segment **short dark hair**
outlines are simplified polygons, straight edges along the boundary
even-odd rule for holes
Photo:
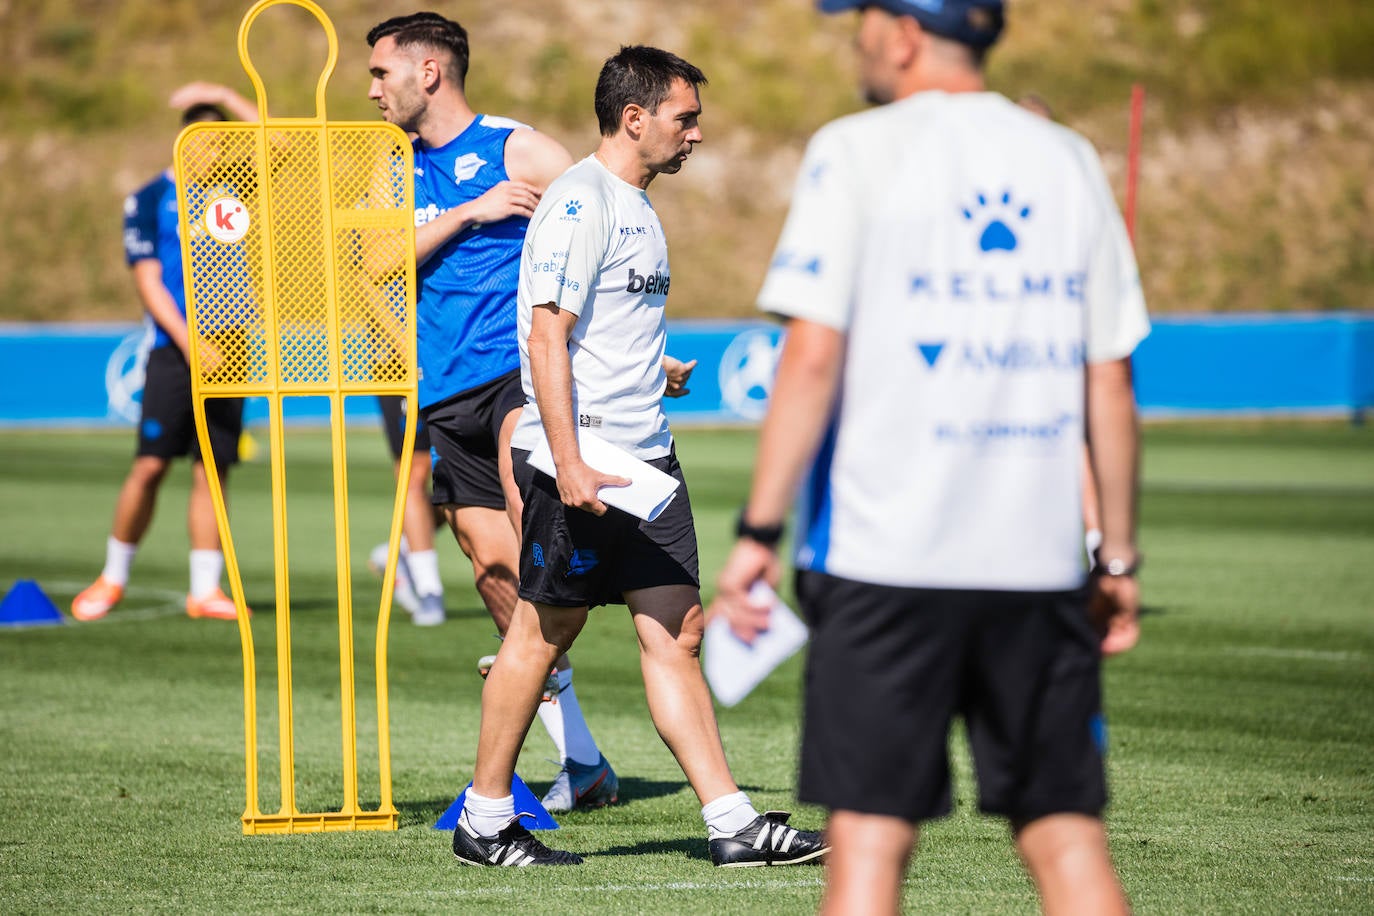
[[[602,136],[611,137],[618,131],[623,111],[627,105],[636,104],[654,114],[668,96],[675,79],[683,80],[694,88],[707,83],[707,79],[700,69],[672,53],[656,48],[638,45],[621,47],[618,53],[605,61],[598,80],[595,93],[595,108]]]
[[[446,18],[437,13],[425,11],[391,18],[376,25],[368,33],[366,39],[369,47],[375,46],[376,42],[385,37],[392,36],[398,48],[421,47],[448,52],[453,57],[454,69],[450,74],[460,88],[464,87],[469,65],[469,45],[467,31],[457,22]]]
[[[207,103],[196,103],[183,111],[181,121],[183,126],[201,122],[226,121],[230,120],[226,111],[218,105]]]

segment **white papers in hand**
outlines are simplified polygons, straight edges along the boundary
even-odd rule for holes
[[[624,487],[603,487],[598,490],[598,497],[605,503],[647,521],[654,521],[676,496],[678,480],[614,445],[584,430],[579,430],[578,437],[582,458],[587,465],[601,472],[631,479],[633,483]],[[541,439],[540,443],[530,454],[529,461],[532,466],[556,479],[556,468],[546,439]]]
[[[706,629],[703,648],[705,677],[717,700],[724,706],[733,706],[745,697],[774,670],[805,644],[809,634],[806,626],[766,583],[759,581],[750,589],[751,600],[771,602],[769,629],[758,634],[752,645],[734,635],[723,615],[715,617]]]

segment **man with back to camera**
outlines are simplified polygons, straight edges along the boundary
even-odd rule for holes
[[[103,569],[95,582],[73,598],[71,615],[84,622],[102,618],[122,600],[136,551],[152,521],[159,491],[174,458],[187,455],[192,463],[192,480],[187,509],[190,584],[185,606],[190,617],[237,620],[236,604],[221,589],[224,559],[211,491],[195,427],[189,357],[190,349],[176,183],[169,168],[129,196],[124,203],[124,241],[126,258],[154,335],[147,359],[135,458],[118,496]],[[230,113],[244,122],[258,119],[257,106],[229,87],[207,82],[192,82],[176,89],[168,105],[182,111],[181,126],[206,121],[228,121]],[[237,462],[244,402],[239,398],[211,398],[205,406],[209,437],[221,490],[226,487],[229,469]],[[203,364],[211,365],[213,343],[201,337]]]
[[[634,621],[651,718],[701,802],[712,860],[717,866],[786,865],[818,860],[827,851],[819,834],[788,828],[783,812],[758,813],[730,774],[698,656],[703,620],[698,584],[697,546],[690,503],[661,400],[668,381],[662,363],[667,338],[664,310],[671,279],[663,230],[645,191],[656,175],[677,173],[701,138],[699,87],[706,79],[697,67],[664,50],[626,46],[603,64],[594,102],[602,138],[598,150],[552,183],[531,219],[522,257],[519,288],[520,354],[526,404],[512,440],[513,465],[524,503],[519,602],[484,690],[475,777],[453,837],[454,856],[467,865],[574,865],[583,861],[576,854],[548,849],[521,825],[509,789],[515,761],[536,709],[544,672],[579,634],[593,605],[626,603]],[[660,516],[646,522],[601,502],[599,488],[629,483],[586,464],[576,431],[584,428],[677,479],[680,490]],[[535,470],[528,456],[547,442],[557,478]]]
[[[713,606],[746,641],[767,627],[768,610],[747,595],[752,583],[780,577],[776,551],[785,515],[811,461],[796,537],[797,593],[811,625],[799,795],[831,809],[826,913],[896,913],[919,822],[950,812],[947,744],[952,715],[964,716],[973,750],[981,810],[1007,818],[1047,913],[1122,913],[1129,908],[1111,862],[1101,813],[1106,803],[1099,657],[1130,648],[1138,638],[1135,521],[1139,444],[1129,356],[1150,329],[1134,257],[1097,156],[1084,139],[985,90],[980,63],[1004,24],[1001,0],[885,0],[879,4],[821,0],[823,12],[861,9],[856,43],[863,89],[878,108],[825,125],[810,142],[785,225],[759,299],[761,309],[787,319],[787,336],[760,441],[753,485]],[[1085,433],[1100,489],[1103,536],[1097,570],[1084,589],[1079,498]]]
[[[472,561],[477,588],[500,633],[505,634],[517,596],[519,494],[509,476],[509,440],[523,402],[515,337],[515,297],[521,248],[528,222],[541,193],[573,160],[559,142],[516,121],[475,113],[464,94],[469,62],[468,35],[460,24],[428,11],[387,19],[368,32],[370,93],[387,121],[414,135],[416,230],[418,269],[417,327],[420,413],[431,440],[433,502],[441,506],[461,549]],[[573,688],[571,662],[557,659],[557,702],[541,704],[539,714],[559,752],[563,768],[542,803],[550,812],[609,804],[617,800],[618,781],[589,731]],[[436,552],[411,550],[406,559],[412,587],[421,597],[442,591]]]

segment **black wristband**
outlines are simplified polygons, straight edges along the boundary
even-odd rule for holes
[[[781,523],[769,526],[753,526],[746,519],[745,512],[742,510],[737,520],[735,531],[737,538],[747,538],[767,547],[775,547],[781,539],[783,532],[783,527]]]

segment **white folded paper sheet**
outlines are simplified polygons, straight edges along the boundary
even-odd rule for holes
[[[759,634],[751,645],[738,638],[730,629],[724,617],[715,617],[705,630],[703,648],[705,677],[717,700],[724,706],[733,706],[746,696],[773,671],[806,643],[809,633],[806,626],[766,583],[759,581],[752,587],[750,595],[755,601],[772,601],[769,629]]]
[[[601,487],[597,495],[603,502],[647,521],[655,520],[675,497],[679,485],[676,479],[618,447],[584,430],[579,430],[578,437],[582,458],[587,465],[601,472],[631,479],[633,483],[624,487]],[[529,461],[532,466],[556,479],[556,469],[546,438],[530,454]]]

